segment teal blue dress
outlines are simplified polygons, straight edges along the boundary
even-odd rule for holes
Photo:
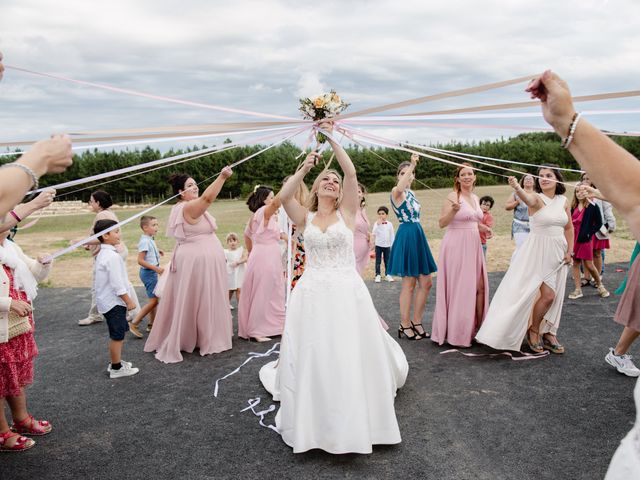
[[[407,276],[414,277],[421,275],[428,275],[437,271],[437,266],[429,247],[426,236],[420,223],[420,204],[411,190],[405,190],[405,200],[400,206],[396,206],[391,197],[391,206],[399,221],[399,226],[391,249],[390,258],[387,269],[387,274],[390,275],[403,277]]]

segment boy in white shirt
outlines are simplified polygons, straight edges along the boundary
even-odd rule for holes
[[[382,258],[384,260],[386,279],[389,283],[394,281],[392,276],[386,274],[387,266],[391,248],[394,240],[394,227],[387,219],[389,211],[386,206],[382,206],[377,209],[378,219],[374,225],[372,232],[372,237],[371,241],[375,246],[375,283],[381,283],[381,272],[380,267]]]
[[[109,330],[109,350],[111,362],[107,370],[111,379],[135,375],[140,369],[132,367],[132,363],[121,360],[121,354],[125,335],[129,328],[126,316],[128,310],[136,309],[136,304],[128,293],[130,285],[127,276],[124,260],[117,252],[115,247],[120,241],[120,229],[117,228],[98,237],[101,247],[94,264],[94,288],[96,295],[96,303],[98,312],[104,316]],[[98,233],[117,224],[114,220],[99,220],[94,227],[94,233]]]

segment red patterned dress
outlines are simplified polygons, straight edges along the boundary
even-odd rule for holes
[[[32,329],[30,332],[20,335],[10,339],[5,343],[0,343],[0,397],[11,397],[20,395],[22,387],[29,385],[33,382],[34,371],[33,360],[37,356],[38,351],[34,336],[34,331],[35,327],[32,314],[30,312],[29,317]],[[15,290],[13,274],[12,270],[6,265],[2,265],[8,278],[10,283],[9,290],[9,298],[17,300],[21,300],[25,302],[30,303],[25,292]]]

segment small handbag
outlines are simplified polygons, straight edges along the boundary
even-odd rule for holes
[[[29,320],[29,316],[25,316],[23,317],[19,316],[14,312],[10,310],[8,317],[8,339],[11,339],[20,335],[30,332],[32,329],[31,324]]]

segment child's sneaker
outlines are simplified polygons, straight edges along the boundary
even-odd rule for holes
[[[568,295],[568,298],[573,300],[576,299],[582,298],[584,296],[581,289],[575,289],[573,292]]]
[[[120,363],[124,366],[127,365],[127,366],[132,367],[132,364],[133,363],[122,360],[121,361]],[[112,370],[111,363],[109,363],[107,369],[107,373],[110,373]]]
[[[375,283],[380,283],[381,281],[381,277],[380,275],[376,275],[375,278]]]
[[[121,368],[117,370],[111,369],[110,374],[110,378],[112,379],[126,377],[135,375],[139,372],[138,368],[127,365],[123,362],[121,362],[122,366]]]
[[[133,322],[129,322],[129,329],[132,334],[136,337],[139,338],[143,338],[143,334],[140,332],[138,328],[139,324],[137,324]]]
[[[389,275],[386,275],[386,281],[389,282],[393,282],[395,281],[393,277]]]
[[[637,368],[632,361],[632,356],[627,354],[623,355],[615,355],[613,348],[609,348],[609,353],[605,357],[605,361],[612,366],[617,369],[618,372],[631,377],[640,377],[640,369]]]
[[[610,296],[610,292],[608,291],[607,290],[601,282],[597,287],[598,295],[602,298],[606,298]]]

